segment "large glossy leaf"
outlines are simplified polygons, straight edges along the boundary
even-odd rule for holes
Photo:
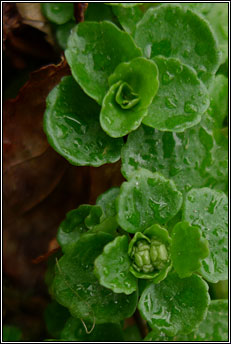
[[[205,258],[209,255],[209,249],[207,240],[202,237],[200,228],[195,226],[191,226],[186,222],[178,222],[174,227],[171,234],[172,238],[171,253],[171,257],[175,271],[177,272],[180,278],[190,277],[194,271],[198,270],[201,266],[201,260]]]
[[[105,163],[114,162],[118,160],[120,156],[120,151],[123,144],[122,139],[113,140],[101,129],[98,118],[99,111],[99,106],[85,94],[73,78],[70,76],[62,79],[61,83],[51,91],[47,99],[47,107],[44,119],[44,128],[49,142],[54,149],[71,163],[75,165],[86,165],[99,166]]]
[[[129,296],[124,294],[115,294],[110,290],[100,285],[93,271],[95,259],[101,254],[105,245],[113,239],[111,235],[101,232],[94,234],[85,234],[76,244],[70,253],[66,254],[57,262],[56,269],[56,275],[53,284],[54,296],[59,303],[68,308],[73,317],[82,319],[94,324],[100,324],[110,322],[118,322],[127,317],[131,316],[135,311],[137,300],[137,293],[135,292]]]
[[[123,183],[121,187],[120,193],[117,199],[117,205],[118,213],[117,217],[119,225],[125,230],[131,233],[140,232],[144,231],[148,227],[155,223],[162,224],[166,223],[177,214],[180,209],[182,202],[182,194],[176,189],[175,184],[171,181],[166,179],[161,175],[157,173],[153,173],[145,169],[140,169],[132,175],[128,182]]]
[[[228,300],[212,300],[209,305],[207,314],[206,318],[202,321],[196,330],[187,335],[178,335],[174,337],[169,337],[163,332],[157,329],[154,330],[147,335],[144,340],[146,341],[161,342],[165,341],[172,342],[208,342],[228,342]]]
[[[68,42],[68,47],[65,53],[69,66],[70,65],[73,76],[87,94],[101,104],[104,97],[108,89],[108,78],[112,73],[118,64],[122,62],[129,61],[136,57],[141,56],[141,51],[135,44],[130,35],[122,31],[110,22],[105,21],[101,22],[86,22],[80,23],[74,28]]]
[[[222,55],[220,63],[224,63],[228,56],[228,3],[204,3],[201,2],[197,3],[187,3],[182,6],[188,6],[192,9],[202,14],[208,21],[214,31],[215,35],[218,40],[219,48],[222,53]]]
[[[187,194],[183,210],[183,219],[194,225],[200,226],[204,237],[208,240],[210,252],[209,256],[202,261],[202,266],[199,270],[203,277],[210,282],[215,283],[221,280],[226,280],[228,276],[228,201],[227,197],[224,193],[207,188],[200,189],[193,189]]]
[[[218,68],[219,64],[219,54],[217,42],[207,22],[200,16],[196,13],[188,9],[185,9],[178,5],[172,4],[167,4],[155,8],[151,8],[147,11],[142,19],[138,24],[135,34],[135,41],[142,49],[145,56],[149,58],[153,58],[158,55],[162,55],[166,57],[173,57],[178,58],[184,63],[194,68],[202,80],[207,84]]]
[[[100,123],[105,132],[112,137],[120,137],[125,135],[138,127],[147,113],[148,108],[156,94],[158,90],[159,83],[158,78],[158,69],[155,63],[142,57],[138,57],[130,61],[119,64],[113,73],[109,76],[109,82],[110,88],[103,100],[102,107],[100,114]]]
[[[113,241],[106,245],[103,252],[95,261],[95,273],[99,280],[101,285],[112,290],[116,293],[124,293],[128,295],[136,291],[137,287],[137,279],[132,275],[130,271],[131,261],[128,254],[128,239],[126,235],[118,237]]]
[[[202,187],[216,182],[220,179],[222,181],[226,179],[225,174],[227,171],[226,166],[223,166],[225,162],[224,157],[224,149],[219,147],[214,140],[212,130],[208,129],[203,121],[200,124],[181,133],[162,132],[147,127],[143,125],[136,131],[130,134],[126,143],[123,148],[121,153],[122,161],[122,173],[127,179],[137,170],[142,167],[148,169],[153,172],[160,172],[167,178],[171,178],[175,183],[178,189],[183,192],[187,191],[193,187]]]
[[[67,321],[61,333],[62,340],[70,341],[93,342],[103,342],[101,341],[109,342],[114,341],[112,342],[117,342],[123,341],[123,335],[121,327],[119,324],[107,323],[105,324],[95,325],[93,330],[90,332],[91,328],[92,328],[92,324],[85,324],[85,325],[90,333],[85,332],[87,331],[80,319],[70,317]]]
[[[189,333],[205,318],[210,299],[208,292],[208,286],[203,279],[196,275],[182,279],[179,278],[176,273],[172,273],[163,281],[159,284],[153,284],[151,283],[146,287],[141,296],[138,307],[142,315],[152,328],[161,330],[169,336],[173,336],[179,333]]]
[[[201,119],[202,114],[207,110],[209,103],[208,91],[204,85],[198,78],[195,71],[186,65],[181,63],[180,60],[176,59],[160,57],[154,57],[158,67],[160,84],[159,90],[151,105],[148,110],[148,115],[143,119],[143,123],[154,128],[164,131],[174,131],[179,132],[191,127],[198,123]]]

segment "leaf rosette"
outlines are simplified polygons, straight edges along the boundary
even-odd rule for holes
[[[119,64],[111,75],[108,80],[110,87],[103,100],[102,107],[100,114],[100,123],[105,132],[112,137],[121,137],[136,129],[141,123],[143,119],[147,114],[148,108],[151,104],[153,99],[157,92],[159,86],[158,75],[158,69],[155,63],[142,57],[138,57],[128,62],[124,62]]]
[[[170,238],[167,230],[163,228],[158,225],[153,225],[145,230],[143,233],[137,232],[131,241],[129,245],[128,253],[131,259],[132,263],[130,267],[131,273],[138,278],[147,279],[152,279],[154,283],[158,283],[166,277],[172,266],[169,249],[171,242],[171,238]]]

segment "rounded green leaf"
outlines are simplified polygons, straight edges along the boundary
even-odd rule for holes
[[[113,9],[114,14],[116,15],[118,19],[120,24],[126,32],[127,32],[132,35],[133,35],[136,29],[136,26],[143,16],[143,12],[142,11],[138,6],[130,7],[125,8],[125,7],[118,6],[114,6]]]
[[[90,165],[98,167],[103,164],[116,162],[120,157],[120,151],[123,144],[122,139],[113,140],[102,130],[99,123],[98,116],[100,109],[98,105],[84,93],[74,79],[70,76],[63,78],[60,84],[53,89],[48,96],[47,101],[47,107],[44,119],[44,130],[47,136],[48,141],[53,148],[73,165]]]
[[[182,279],[179,278],[176,273],[172,273],[163,281],[159,284],[154,284],[150,283],[143,292],[139,302],[138,307],[144,319],[147,320],[151,328],[161,330],[169,336],[173,336],[179,333],[189,333],[205,318],[210,299],[208,292],[208,286],[203,279],[196,275]]]
[[[158,225],[153,225],[145,230],[144,233],[137,232],[132,239],[129,245],[128,253],[131,259],[132,264],[130,270],[136,278],[151,279],[154,283],[158,283],[166,277],[172,266],[170,257],[169,246],[171,242],[171,239],[168,234],[168,231]]]
[[[80,239],[81,235],[87,232],[89,228],[87,227],[85,223],[85,219],[89,214],[91,210],[92,206],[88,205],[82,205],[76,209],[72,210],[66,214],[66,218],[65,219],[60,225],[58,229],[57,238],[57,240],[59,244],[62,248],[63,252],[67,252],[72,249],[73,246],[75,246],[76,242]]]
[[[43,3],[41,4],[44,15],[52,22],[58,24],[62,24],[66,23],[74,17],[74,7],[73,3],[69,3],[65,2],[65,3],[60,2],[58,3]]]
[[[161,57],[156,57],[154,61],[158,64],[160,85],[159,90],[148,110],[147,116],[143,119],[143,123],[154,128],[164,131],[172,131],[179,132],[191,127],[200,122],[202,114],[207,110],[209,103],[208,91],[204,85],[198,78],[194,70],[188,66],[183,64],[177,59]]]
[[[115,201],[118,195],[120,190],[119,187],[114,187],[112,188],[111,188],[102,194],[98,196],[98,197],[96,201],[96,205],[99,205],[103,210],[105,218],[106,217],[116,216],[116,208]]]
[[[123,335],[121,327],[119,324],[108,323],[106,324],[95,325],[93,330],[89,333],[86,332],[86,329],[80,319],[70,317],[67,321],[62,331],[61,336],[62,339],[68,341],[92,342],[110,342],[123,341]],[[86,323],[87,330],[90,331],[93,325]]]
[[[144,169],[140,169],[132,175],[128,182],[124,182],[121,187],[120,193],[117,199],[117,206],[118,212],[117,219],[120,226],[126,231],[131,233],[142,232],[148,227],[155,223],[162,224],[166,223],[177,214],[181,207],[182,201],[182,195],[176,188],[174,183],[170,180],[165,179],[163,176],[157,173],[153,173]]]
[[[197,270],[201,267],[201,260],[207,257],[209,253],[208,241],[202,237],[200,228],[196,226],[190,226],[188,222],[180,222],[175,225],[171,234],[172,238],[171,252],[171,256],[173,264],[174,269],[178,274],[180,278],[190,277],[192,273]]]
[[[228,56],[228,3],[203,3],[187,3],[182,6],[189,6],[193,10],[195,10],[204,15],[205,19],[209,22],[218,40],[219,48],[222,54],[220,62],[221,64],[225,62]]]
[[[157,55],[161,55],[167,57],[179,58],[183,63],[193,67],[196,71],[200,79],[207,84],[218,69],[220,56],[216,40],[206,20],[198,14],[188,9],[184,9],[180,5],[172,4],[166,4],[155,8],[151,8],[146,12],[141,20],[137,25],[135,36],[135,41],[142,49],[145,56],[152,59]]]
[[[198,328],[189,334],[188,335],[180,334],[174,337],[169,337],[163,332],[157,329],[155,329],[147,335],[144,339],[144,341],[157,341],[161,342],[165,341],[172,342],[228,342],[228,300],[212,300],[209,305],[207,315],[205,319],[199,324]]]
[[[109,78],[109,85],[111,86],[104,99],[102,104],[102,108],[100,114],[100,122],[103,129],[112,137],[120,137],[125,135],[139,126],[142,120],[147,113],[147,109],[151,103],[158,89],[158,70],[155,63],[142,57],[138,57],[129,62],[125,62],[118,65],[113,74]]]
[[[118,322],[132,315],[136,309],[137,299],[137,291],[130,295],[120,294],[115,294],[110,290],[100,285],[94,273],[94,261],[102,252],[105,245],[113,239],[111,235],[101,232],[94,234],[86,234],[76,243],[74,248],[63,256],[56,264],[56,273],[53,284],[54,297],[59,303],[68,308],[73,317],[82,319],[92,323],[100,324],[110,322]]]
[[[193,225],[200,226],[204,238],[208,239],[210,253],[209,256],[202,261],[202,266],[199,270],[203,277],[210,282],[215,283],[221,280],[226,280],[228,276],[228,201],[227,197],[224,193],[207,188],[200,189],[193,189],[189,191],[186,197],[183,209],[183,220],[187,221]]]
[[[229,327],[228,314],[228,300],[212,300],[209,306],[208,311],[206,318],[202,321],[197,329],[191,333],[185,336],[181,335],[182,336],[176,336],[175,341],[184,341],[189,342],[187,341],[200,342],[227,342],[228,340]]]
[[[120,62],[129,61],[136,57],[141,56],[141,51],[135,44],[130,35],[116,27],[113,23],[105,21],[100,22],[84,22],[80,23],[73,29],[68,42],[68,47],[65,54],[73,76],[87,94],[101,104],[104,97],[108,89],[108,78]]]
[[[104,247],[103,253],[95,260],[95,273],[98,278],[101,285],[112,290],[116,293],[121,293],[130,294],[137,290],[137,281],[135,277],[131,274],[130,270],[131,262],[128,253],[128,239],[126,235],[118,237]]]
[[[96,205],[95,206],[91,206],[90,212],[89,213],[86,217],[84,221],[85,225],[90,229],[91,229],[100,224],[102,216],[103,216],[103,211],[101,207]]]
[[[167,178],[171,178],[174,182],[179,190],[184,193],[193,187],[202,187],[208,185],[208,180],[211,174],[207,172],[210,165],[212,170],[216,169],[217,173],[221,175],[221,167],[218,163],[218,159],[212,159],[212,151],[216,145],[213,138],[211,131],[207,129],[203,123],[200,124],[181,133],[163,132],[154,129],[143,125],[135,132],[129,134],[128,139],[121,152],[122,164],[122,172],[125,177],[129,178],[141,168],[147,169],[153,172],[161,172]]]
[[[76,22],[74,21],[70,21],[62,25],[59,25],[56,30],[56,38],[58,43],[60,47],[64,50],[67,48],[67,42],[70,35],[72,29],[76,24]]]

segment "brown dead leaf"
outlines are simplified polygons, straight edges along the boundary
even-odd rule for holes
[[[46,39],[49,43],[53,45],[55,44],[51,30],[49,23],[46,19],[42,13],[41,8],[41,4],[39,3],[16,3],[16,7],[22,19],[22,23],[33,27],[45,33],[46,35]]]
[[[16,5],[15,3],[3,3],[3,45],[5,42],[5,41],[10,33],[10,32],[19,27],[20,27],[21,23],[21,17],[17,10]],[[4,45],[2,46],[5,47]]]

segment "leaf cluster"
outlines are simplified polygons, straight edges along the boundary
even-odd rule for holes
[[[44,4],[44,14],[58,25],[70,25],[71,29],[66,31],[65,54],[72,75],[64,77],[61,81],[49,94],[44,119],[44,129],[51,146],[72,164],[79,166],[90,165],[96,167],[122,159],[121,171],[126,179],[119,188],[112,188],[99,196],[95,205],[82,205],[68,213],[65,220],[59,226],[57,238],[62,250],[62,256],[54,262],[48,285],[52,298],[70,315],[56,335],[63,340],[89,341],[94,340],[125,340],[124,319],[131,317],[137,308],[151,331],[145,339],[150,341],[187,340],[225,340],[227,325],[227,302],[220,300],[210,301],[209,284],[228,279],[228,255],[227,140],[224,128],[224,121],[227,115],[227,76],[222,74],[227,58],[227,29],[225,24],[219,25],[214,17],[216,7],[221,18],[225,18],[226,7],[218,4],[160,4],[156,6],[126,3],[108,3],[90,6],[86,13],[86,20],[72,27],[73,10],[57,11],[56,17],[53,4]],[[218,325],[213,324],[219,311],[221,315]]]

